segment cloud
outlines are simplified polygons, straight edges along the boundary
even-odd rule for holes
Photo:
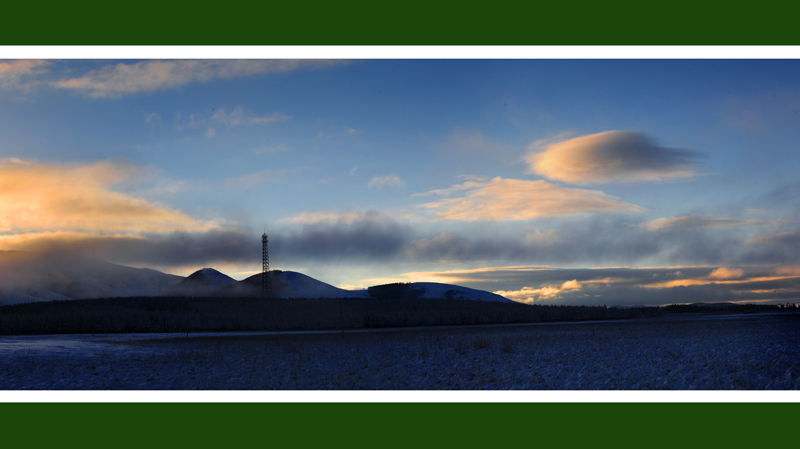
[[[719,267],[710,273],[708,276],[709,279],[727,280],[730,279],[739,279],[744,275],[744,271],[741,269],[733,269],[725,267]]]
[[[453,223],[451,229],[437,234],[418,234],[406,253],[408,259],[418,262],[432,261],[454,263],[533,263],[543,265],[594,266],[625,265],[730,265],[783,264],[791,262],[800,247],[800,239],[794,240],[795,234],[791,233],[774,238],[784,244],[747,243],[751,233],[749,228],[736,228],[726,232],[709,232],[703,229],[687,229],[681,232],[647,230],[635,217],[596,215],[577,219],[573,217],[541,219],[539,229],[526,229],[515,223],[467,222]]]
[[[700,155],[694,151],[662,147],[658,145],[649,137],[642,133],[627,131],[609,131],[601,133],[579,137],[548,145],[541,152],[529,154],[526,159],[534,172],[549,178],[579,184],[619,182],[660,181],[697,176],[695,159]],[[531,151],[540,150],[535,143],[527,148]]]
[[[368,187],[373,188],[381,189],[385,187],[405,187],[405,182],[400,179],[400,177],[395,174],[389,174],[382,176],[376,176],[372,178],[369,182]]]
[[[282,260],[308,262],[340,260],[357,261],[389,261],[400,258],[404,250],[412,239],[412,231],[410,227],[378,211],[368,210],[361,212],[349,213],[338,215],[332,212],[323,212],[301,214],[290,220],[295,226],[281,228],[275,232],[276,237],[270,251]]]
[[[758,236],[747,241],[746,251],[740,260],[744,263],[794,263],[797,259],[797,255],[800,254],[800,230],[789,231]]]
[[[543,181],[533,181],[497,178],[490,179],[478,178],[448,188],[428,192],[424,195],[457,196],[422,205],[431,210],[441,219],[465,221],[487,220],[492,221],[520,220],[598,212],[617,213],[643,212],[644,208],[631,204],[620,202],[618,198],[599,191],[567,188]]]
[[[750,219],[746,220],[729,218],[717,218],[691,214],[683,216],[657,219],[642,224],[643,228],[649,231],[657,231],[680,232],[689,230],[710,229],[728,229],[752,226],[764,223],[762,220]]]
[[[229,128],[242,126],[265,125],[281,122],[289,121],[293,117],[278,112],[267,115],[259,115],[244,111],[243,107],[235,107],[230,113],[222,108],[216,110],[214,114],[210,116],[203,114],[190,114],[186,116],[179,112],[176,116],[177,129],[181,130],[185,127],[194,129],[208,127],[204,135],[208,138],[212,138],[216,136],[216,127],[222,127]],[[258,147],[259,152],[270,152],[281,151],[281,145],[270,147]],[[284,144],[283,149],[287,149]]]
[[[48,72],[49,61],[39,60],[12,60],[10,61],[4,61],[0,62],[0,87],[5,88],[25,88],[30,85],[24,82],[22,78],[39,75]]]
[[[580,290],[582,286],[576,279],[569,281],[565,281],[560,287],[548,285],[540,288],[523,287],[522,289],[514,291],[509,291],[499,290],[492,293],[494,293],[512,300],[525,303],[532,303],[538,300],[549,300],[558,299],[565,292]]]
[[[113,190],[112,186],[132,181],[143,174],[143,169],[135,166],[105,162],[89,165],[48,165],[12,159],[0,162],[0,233],[51,232],[55,231],[132,233],[167,232],[182,230],[201,230],[213,227],[213,223],[200,221],[165,206]]]
[[[226,80],[257,75],[288,72],[305,68],[318,68],[340,63],[342,61],[308,60],[168,60],[164,61],[142,61],[134,63],[119,63],[105,66],[76,77],[62,79],[54,82],[53,86],[60,89],[70,90],[94,98],[117,98],[128,95],[174,89],[191,83],[208,82],[219,79]]]
[[[127,234],[111,234],[103,235],[69,232],[57,232],[35,233],[12,236],[0,236],[0,247],[6,247],[48,255],[66,255],[70,257],[91,257],[119,263],[160,267],[167,269],[183,266],[206,266],[216,263],[251,263],[258,266],[261,257],[260,234],[232,229],[216,229],[205,231],[185,232],[181,231],[156,234],[131,235]]]
[[[306,225],[304,224],[321,225],[331,225],[344,223],[345,224],[351,224],[357,221],[370,217],[374,218],[380,216],[385,216],[377,211],[370,210],[359,212],[351,212],[345,213],[323,210],[318,211],[302,212],[296,215],[278,220],[278,223],[288,223]]]
[[[760,236],[752,239],[746,242],[750,244],[773,245],[789,245],[795,247],[800,245],[800,230],[785,232]]]
[[[210,121],[213,123],[231,127],[247,125],[263,125],[272,123],[288,121],[291,117],[281,113],[274,113],[270,115],[261,116],[245,112],[241,107],[236,107],[229,114],[224,109],[220,108],[211,116]]]

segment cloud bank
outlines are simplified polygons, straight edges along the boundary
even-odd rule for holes
[[[600,133],[571,139],[549,145],[541,152],[529,154],[526,159],[534,172],[549,178],[582,185],[586,184],[618,182],[661,181],[696,176],[695,169],[698,165],[695,161],[699,154],[695,151],[661,147],[645,134],[628,131],[608,131]],[[529,150],[536,151],[536,144],[529,146]]]

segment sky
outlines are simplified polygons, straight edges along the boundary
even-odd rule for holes
[[[445,282],[495,292],[513,300],[535,304],[640,305],[719,301],[780,303],[800,301],[800,99],[800,63],[794,59],[333,59],[275,59],[130,59],[0,60],[0,250],[66,253],[183,275],[211,266],[239,280],[261,271],[260,236],[268,232],[271,269],[297,271],[349,290],[390,282]]]

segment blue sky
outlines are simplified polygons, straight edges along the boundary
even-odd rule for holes
[[[0,249],[63,251],[185,275],[209,265],[240,279],[260,269],[260,232],[269,231],[272,267],[302,272],[335,285],[354,288],[392,281],[450,282],[497,292],[524,302],[657,304],[703,300],[790,302],[800,298],[800,213],[800,150],[800,84],[796,60],[101,60],[3,60],[0,69]]]

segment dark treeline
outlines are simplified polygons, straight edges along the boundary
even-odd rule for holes
[[[237,331],[254,330],[307,330],[371,328],[405,326],[450,325],[597,320],[662,316],[665,312],[660,308],[640,308],[618,309],[601,306],[550,306],[447,299],[381,299],[349,298],[340,300],[327,298],[317,299],[204,298],[138,297],[59,301],[11,305],[0,307],[0,334],[13,335],[27,334]]]
[[[792,310],[797,310],[793,304],[787,306],[783,305],[751,304],[753,303],[741,304],[729,304],[722,303],[718,304],[679,304],[664,306],[666,313],[748,313],[771,312],[787,311]]]

